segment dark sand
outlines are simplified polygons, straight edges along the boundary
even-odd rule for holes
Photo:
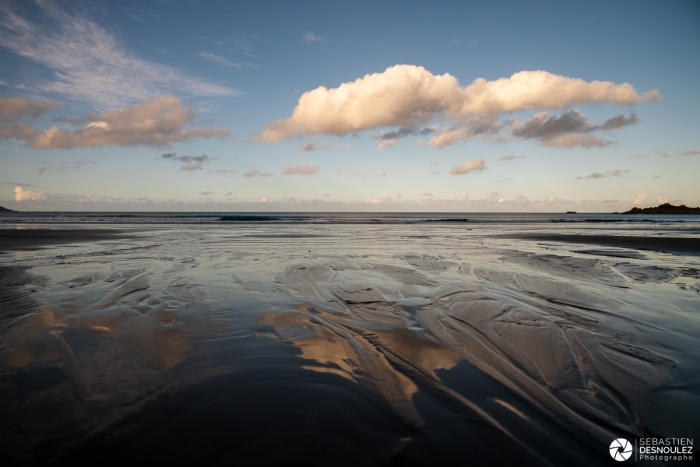
[[[700,265],[696,256],[654,254],[613,257],[590,249],[584,256],[565,247],[542,246],[529,240],[583,243],[639,249],[649,245],[668,252],[673,244],[698,249],[691,239],[594,235],[499,235],[502,230],[471,232],[460,226],[287,226],[167,227],[148,237],[120,229],[0,231],[4,254],[0,260],[0,450],[10,465],[122,465],[138,459],[150,465],[550,465],[585,466],[612,462],[607,451],[612,439],[651,436],[700,438],[699,329]]]
[[[51,245],[78,243],[93,241],[124,239],[136,237],[136,232],[117,229],[95,229],[89,227],[84,229],[0,229],[0,254],[9,251],[29,251],[42,248]]]
[[[677,254],[691,254],[696,255],[700,254],[700,239],[683,237],[639,236],[611,235],[566,234],[550,233],[544,234],[528,233],[499,235],[499,237],[506,238],[548,242],[556,242],[595,245],[672,253]]]

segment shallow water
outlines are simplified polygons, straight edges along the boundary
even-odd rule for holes
[[[121,464],[136,457],[150,463],[278,464],[335,465],[507,463],[588,465],[610,459],[607,448],[615,437],[700,437],[700,257],[625,249],[502,238],[503,226],[484,223],[475,227],[456,223],[297,223],[214,225],[140,225],[143,237],[60,246],[1,255],[3,303],[0,325],[0,430],[2,449],[14,463],[44,465],[64,461]],[[636,225],[588,226],[598,234],[676,235],[680,226]]]

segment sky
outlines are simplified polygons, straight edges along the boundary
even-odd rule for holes
[[[0,1],[0,206],[22,211],[299,211],[610,212],[665,203],[700,206],[700,1],[455,1],[251,2],[150,0],[110,2]]]

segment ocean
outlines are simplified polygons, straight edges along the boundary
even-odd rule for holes
[[[79,223],[84,224],[202,224],[226,222],[238,223],[251,222],[303,224],[406,224],[462,222],[476,224],[498,224],[509,225],[513,224],[568,223],[617,223],[627,225],[642,225],[657,224],[661,225],[678,224],[700,226],[700,217],[692,215],[632,215],[601,213],[578,213],[574,214],[552,213],[381,213],[355,212],[304,213],[252,212],[114,212],[10,212],[0,215],[0,224],[26,223],[67,224]]]

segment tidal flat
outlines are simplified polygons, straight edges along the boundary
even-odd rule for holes
[[[481,465],[590,465],[611,461],[607,448],[619,437],[700,437],[700,239],[696,230],[664,225],[516,225],[444,223],[245,223],[206,224],[82,225],[6,224],[0,232],[0,423],[0,448],[9,465],[103,464],[120,466],[134,459],[153,465]],[[645,241],[636,249],[632,237]]]

